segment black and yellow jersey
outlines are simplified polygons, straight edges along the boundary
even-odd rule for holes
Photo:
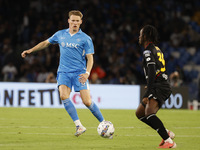
[[[148,83],[149,77],[149,65],[155,65],[154,73],[155,75],[155,80],[156,84],[158,82],[167,81],[168,79],[168,75],[166,73],[165,63],[164,56],[162,52],[158,47],[151,43],[145,48],[145,49],[143,53],[143,67],[145,75],[145,76]]]
[[[145,75],[147,82],[147,89],[143,97],[148,97],[149,99],[153,98],[159,102],[159,107],[168,99],[172,91],[168,80],[168,76],[166,72],[164,56],[161,50],[156,46],[152,43],[150,43],[145,49],[143,53],[143,66]]]

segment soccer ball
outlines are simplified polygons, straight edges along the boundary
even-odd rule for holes
[[[115,129],[113,125],[110,121],[103,121],[98,125],[97,130],[98,133],[101,137],[106,138],[111,138],[112,140]]]

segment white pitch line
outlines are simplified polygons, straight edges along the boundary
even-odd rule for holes
[[[64,126],[66,127],[62,127],[56,126],[58,127],[52,126],[0,126],[0,128],[76,128],[74,127],[70,127]],[[139,128],[143,128],[141,127],[116,127],[114,128],[122,129],[126,129]],[[86,127],[89,128],[98,128],[96,127]]]
[[[180,129],[200,129],[200,127],[173,127],[171,128]]]
[[[49,126],[0,126],[0,128],[76,128],[74,127],[55,127],[51,126],[53,127]]]
[[[17,135],[15,134],[24,135],[62,135],[73,136],[73,134],[67,133],[26,133],[28,132],[24,133],[26,132],[20,133],[22,132],[18,133],[20,132],[0,132],[0,134],[13,134]],[[140,137],[145,137],[149,136],[154,137],[159,136],[155,134],[156,135],[145,134],[147,135],[133,135],[129,134],[121,135],[117,134],[117,136],[119,136],[123,137],[123,136],[127,137],[131,137],[135,136]],[[200,135],[176,135],[176,137],[184,137],[189,138],[187,137],[196,138],[200,138]],[[86,136],[96,136],[99,134],[83,134]]]
[[[60,128],[73,128],[75,127],[71,127],[63,126],[65,127],[61,126],[63,127],[55,126],[57,127],[53,126],[0,126],[0,128],[49,128],[47,129],[52,128],[57,128],[55,129]],[[147,127],[137,127],[131,126],[133,127],[114,127],[117,129],[131,129],[138,128],[136,129],[140,128],[138,129],[145,128]],[[170,128],[181,129],[200,129],[200,127],[172,127]],[[98,128],[96,127],[86,127],[89,128]]]

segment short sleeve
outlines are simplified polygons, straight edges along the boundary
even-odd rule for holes
[[[59,32],[57,32],[49,38],[48,37],[48,41],[52,44],[57,44],[58,42],[58,36]]]
[[[93,43],[91,38],[89,37],[88,39],[87,37],[84,47],[86,54],[94,54],[94,48]]]

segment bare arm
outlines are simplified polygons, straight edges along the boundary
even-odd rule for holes
[[[88,54],[86,55],[87,59],[87,66],[86,73],[82,74],[81,74],[79,79],[81,83],[85,83],[87,80],[90,74],[91,70],[93,66],[94,61],[93,58],[93,54]]]
[[[88,54],[87,56],[86,54],[87,60],[87,68],[86,72],[90,73],[92,69],[94,61],[93,58],[93,54]],[[88,75],[89,77],[89,74]]]
[[[32,48],[24,51],[21,53],[21,55],[23,58],[27,56],[27,54],[29,54],[35,51],[41,50],[47,47],[51,44],[48,40],[44,40],[46,41],[41,42]]]

